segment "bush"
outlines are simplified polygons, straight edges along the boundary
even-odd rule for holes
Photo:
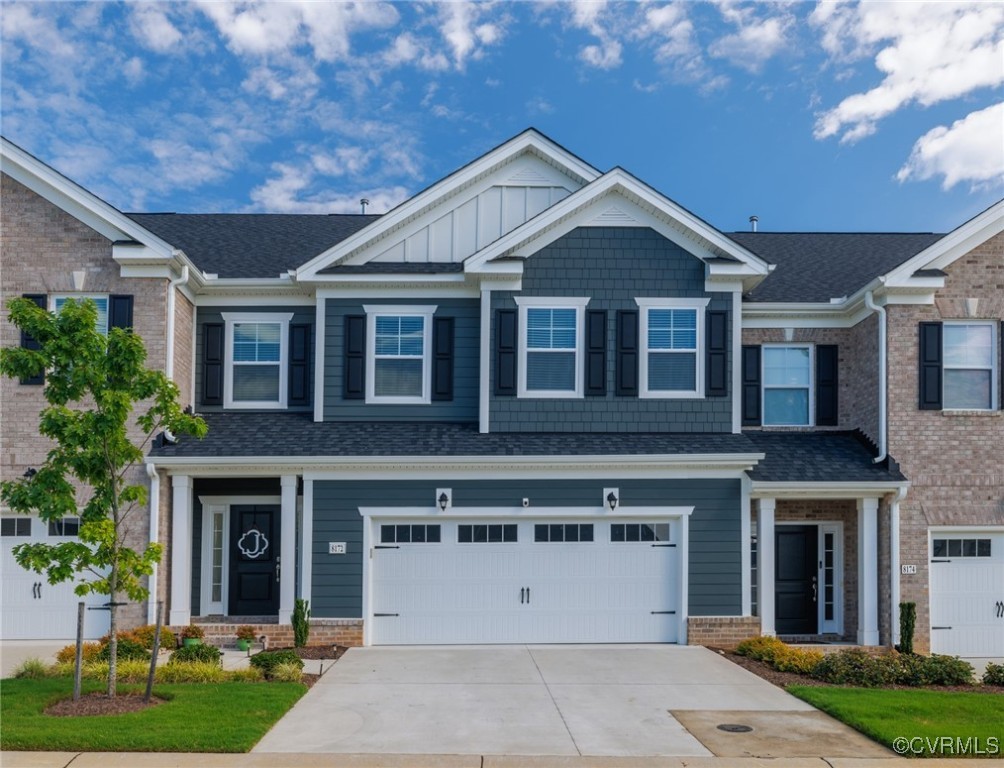
[[[858,649],[849,649],[827,655],[816,665],[812,672],[814,678],[830,683],[869,687],[883,686],[896,683],[899,676],[898,660],[893,656],[874,657]]]
[[[254,642],[256,639],[256,631],[254,627],[250,625],[240,625],[236,631],[236,636],[238,640],[243,640],[249,642]]]
[[[277,667],[286,664],[296,665],[300,671],[303,667],[303,662],[295,652],[287,649],[288,650],[270,651],[263,651],[251,657],[250,663],[252,667],[260,669],[263,673],[266,679],[271,680]]]
[[[247,668],[234,670],[230,672],[232,681],[239,682],[255,683],[264,681],[264,673],[259,669],[252,666]]]
[[[294,633],[294,647],[302,647],[306,645],[309,637],[310,625],[309,621],[310,617],[310,611],[308,601],[300,599],[296,599],[294,605],[294,609],[291,617],[291,621]]]
[[[810,675],[815,668],[824,658],[824,654],[820,651],[810,650],[785,646],[775,652],[771,665],[775,669],[782,672],[788,672],[806,675]]]
[[[98,642],[87,642],[82,644],[82,659],[83,663],[88,663],[97,660],[99,654],[104,646]],[[61,649],[56,655],[56,659],[57,663],[66,663],[75,664],[76,652],[76,644],[71,644]]]
[[[119,635],[117,650],[117,659],[121,661],[134,660],[149,660],[150,656],[150,651],[141,643],[127,634],[123,633]],[[97,655],[96,660],[108,662],[110,658],[110,645],[103,645]]]
[[[276,682],[302,682],[302,670],[303,664],[301,660],[299,665],[288,662],[281,663],[274,666],[269,679]]]
[[[995,686],[1004,686],[1004,664],[988,663],[982,678],[984,684]]]
[[[912,654],[916,619],[916,603],[912,602],[902,602],[899,604],[900,612],[900,632],[901,640],[900,644],[897,648],[901,653],[908,654]]]
[[[923,683],[919,684],[948,686],[969,685],[973,683],[974,668],[970,664],[957,657],[934,654],[928,657],[922,657]]]
[[[232,673],[223,670],[218,661],[198,661],[174,663],[173,655],[169,663],[156,668],[156,683],[213,683],[229,681],[232,677]],[[191,647],[208,648],[212,649],[212,646],[189,646]]]
[[[222,652],[215,646],[207,644],[199,644],[201,645],[183,646],[172,653],[167,664],[190,663],[210,663],[220,667],[222,666]]]
[[[197,639],[201,640],[204,639],[204,630],[200,625],[190,624],[182,629],[181,635],[183,639]]]
[[[43,678],[48,676],[48,666],[40,658],[27,658],[15,670],[13,676],[17,678],[36,679]]]
[[[155,625],[145,625],[132,630],[130,633],[136,641],[140,643],[149,650],[152,650],[156,628]],[[174,633],[166,626],[161,626],[160,649],[170,649],[176,647],[177,643]]]
[[[756,636],[740,642],[736,649],[737,654],[756,660],[771,662],[778,651],[789,648],[784,642],[775,637],[763,636]]]

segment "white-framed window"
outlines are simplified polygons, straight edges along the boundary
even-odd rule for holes
[[[519,358],[518,397],[566,398],[583,396],[583,381],[582,360],[584,340],[583,327],[584,308],[588,303],[589,297],[515,297],[519,312]]]
[[[943,408],[947,410],[996,410],[997,353],[996,322],[965,321],[961,322],[945,322],[943,328]]]
[[[762,346],[762,409],[764,426],[811,426],[814,422],[814,410],[813,367],[814,350],[812,345],[802,344],[774,344]]]
[[[52,310],[58,314],[62,309],[67,300],[72,299],[79,303],[88,299],[92,300],[95,304],[97,308],[97,315],[96,326],[97,330],[103,334],[107,334],[109,326],[109,297],[105,295],[63,294],[65,295],[55,295],[51,297],[52,303]]]
[[[432,319],[436,309],[436,305],[418,306],[366,305],[367,322],[366,402],[381,404],[426,404],[430,402]]]
[[[226,326],[224,390],[224,404],[226,408],[285,408],[287,403],[287,371],[289,324],[293,313],[222,313]]]
[[[639,333],[641,341],[641,353],[639,363],[639,396],[643,398],[692,398],[703,397],[704,339],[704,314],[710,299],[636,298],[640,310]]]

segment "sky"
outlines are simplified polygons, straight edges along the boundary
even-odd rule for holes
[[[382,213],[528,127],[536,128],[602,172],[618,165],[723,231],[745,230],[756,213],[762,231],[949,231],[1004,196],[1004,2],[864,2],[567,2],[3,2],[0,6],[0,133],[123,211],[358,213],[360,197],[370,199],[369,213]]]

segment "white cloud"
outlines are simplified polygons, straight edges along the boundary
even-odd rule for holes
[[[711,56],[724,59],[753,73],[761,71],[764,64],[790,45],[789,37],[795,26],[794,16],[782,5],[743,6],[728,0],[717,5],[724,20],[736,26],[738,31],[715,40],[709,45],[708,51]],[[762,17],[765,8],[768,15]]]
[[[130,24],[134,37],[146,48],[161,53],[166,53],[176,48],[183,38],[181,33],[168,18],[163,5],[153,2],[142,2],[129,5],[131,12]]]
[[[608,14],[608,3],[604,0],[573,0],[561,5],[571,11],[570,25],[582,29],[597,38],[597,42],[582,47],[579,52],[579,59],[593,67],[606,70],[614,69],[621,65],[623,48],[616,31],[617,22],[613,14]]]
[[[821,32],[823,48],[839,63],[873,56],[876,69],[883,74],[882,83],[866,92],[853,94],[817,117],[814,134],[819,139],[839,135],[842,142],[851,143],[875,132],[879,121],[911,103],[927,106],[961,97],[981,89],[999,86],[1004,82],[1004,5],[997,3],[965,3],[912,2],[908,3],[864,3],[853,5],[820,3],[810,17],[810,23]]]
[[[350,193],[342,193],[316,188],[314,167],[309,164],[274,163],[271,168],[276,175],[252,190],[250,196],[254,204],[250,209],[281,213],[360,213],[360,198],[366,198],[370,201],[367,213],[384,213],[407,198],[410,194],[404,187],[366,188]]]
[[[503,37],[502,20],[488,21],[481,21],[492,9],[492,4],[472,2],[444,2],[439,5],[439,26],[441,35],[451,50],[454,64],[458,70],[463,70],[468,59],[479,59],[483,57],[486,48],[498,43]]]
[[[545,114],[550,114],[554,113],[555,109],[552,103],[548,101],[545,97],[538,95],[528,100],[525,105],[528,113],[532,115]]]
[[[923,180],[942,175],[942,187],[947,190],[961,182],[970,181],[974,189],[1001,186],[1004,182],[1004,102],[970,114],[949,127],[937,126],[916,141],[909,159],[895,176],[900,182],[914,179]]]

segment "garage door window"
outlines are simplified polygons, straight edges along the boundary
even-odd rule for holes
[[[441,525],[426,525],[422,524],[406,525],[381,525],[381,543],[420,543],[441,543]]]
[[[5,537],[27,537],[31,535],[31,519],[26,517],[5,517],[0,520],[0,536]]]
[[[939,538],[933,540],[933,557],[984,557],[988,558],[992,556],[991,539],[987,538],[963,538]]]
[[[593,524],[535,524],[534,537],[535,542],[593,542],[594,538]]]
[[[669,542],[669,523],[641,524],[635,523],[633,524],[611,524],[611,542]]]
[[[509,543],[517,541],[517,524],[475,524],[473,525],[458,525],[458,543]]]
[[[73,537],[78,536],[80,521],[78,517],[68,517],[57,520],[50,521],[48,527],[48,535],[52,537]]]

